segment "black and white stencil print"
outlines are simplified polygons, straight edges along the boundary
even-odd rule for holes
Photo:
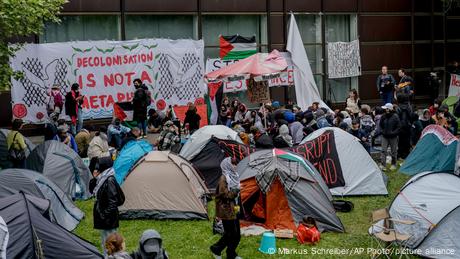
[[[38,58],[26,58],[26,60],[21,62],[23,75],[23,78],[19,80],[25,91],[25,95],[22,99],[27,107],[35,106],[41,106],[46,105],[49,99],[48,93],[54,84],[61,86],[61,94],[65,95],[69,87],[66,81],[68,70],[68,66],[62,58],[55,59],[45,66],[43,64]]]
[[[200,63],[200,58],[194,53],[186,53],[178,60],[169,54],[161,53],[158,61],[159,71],[159,76],[158,80],[159,92],[164,99],[169,99],[172,97],[176,96],[179,101],[183,101],[194,100],[198,97],[202,96],[202,86],[201,82],[203,75],[202,67]]]

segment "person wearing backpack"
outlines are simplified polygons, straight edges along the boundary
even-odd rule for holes
[[[119,225],[119,212],[118,207],[124,204],[125,198],[124,193],[114,177],[115,172],[113,168],[113,161],[111,157],[104,157],[98,158],[96,157],[91,159],[89,168],[94,178],[89,182],[89,189],[95,198],[95,203],[93,208],[94,228],[100,230],[101,238],[101,243],[104,251],[104,255],[108,255],[104,245],[107,238],[111,233],[117,232]]]
[[[147,117],[147,109],[151,102],[151,98],[148,91],[146,86],[141,83],[143,82],[139,79],[135,79],[133,82],[135,89],[133,100],[132,102],[133,106],[133,120],[137,121],[138,126],[141,130],[141,134],[146,137],[147,129],[146,123]]]
[[[23,135],[19,132],[23,125],[23,121],[20,119],[15,119],[12,124],[12,129],[7,136],[7,143],[9,158],[12,164],[12,168],[25,168],[25,151],[27,147]]]

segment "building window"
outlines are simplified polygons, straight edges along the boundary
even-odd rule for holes
[[[204,15],[202,18],[202,37],[205,43],[205,58],[219,58],[219,35],[234,35],[238,34],[247,37],[255,35],[259,52],[267,52],[267,27],[266,16],[262,15]]]
[[[50,23],[45,26],[44,32],[40,39],[40,43],[75,41],[80,40],[121,40],[120,25],[120,21],[119,16],[115,15],[68,15],[66,16],[61,16],[61,23]]]
[[[325,15],[325,36],[326,42],[340,42],[338,41],[347,42],[352,41],[357,39],[357,21],[356,15]],[[327,85],[326,84],[327,93],[323,94],[326,98],[334,103],[346,101],[350,89],[354,88],[358,89],[357,85],[358,81],[357,78],[342,78],[340,79],[326,79]],[[327,56],[327,48],[325,44],[326,50],[326,58]]]
[[[192,15],[127,15],[125,18],[125,31],[126,39],[158,38],[181,39],[198,39],[196,17]]]

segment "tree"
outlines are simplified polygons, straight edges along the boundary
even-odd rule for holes
[[[60,20],[58,16],[63,4],[67,2],[66,0],[0,0],[0,90],[10,89],[11,84],[10,79],[12,75],[17,78],[21,77],[21,73],[12,70],[9,64],[9,59],[14,56],[15,52],[19,46],[13,47],[8,46],[8,40],[14,37],[21,37],[33,35],[38,35],[42,33],[45,23],[50,22],[59,22]]]

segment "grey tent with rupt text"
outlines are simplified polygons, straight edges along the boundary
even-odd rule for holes
[[[64,192],[45,176],[36,172],[24,169],[8,169],[0,171],[0,199],[20,192],[40,198],[49,200],[51,212],[50,218],[56,223],[70,231],[74,229],[84,217],[84,213],[76,207]]]
[[[90,197],[89,188],[89,182],[92,177],[88,168],[77,153],[65,144],[54,140],[49,140],[39,145],[34,149],[26,160],[26,168],[43,174],[50,180],[52,181],[72,199],[86,199]]]
[[[103,258],[96,247],[56,224],[50,221],[50,206],[49,201],[21,193],[20,193],[0,199],[0,215],[4,220],[8,227],[9,235],[9,240],[7,248],[7,258],[35,258],[60,259],[64,258],[81,259]]]

